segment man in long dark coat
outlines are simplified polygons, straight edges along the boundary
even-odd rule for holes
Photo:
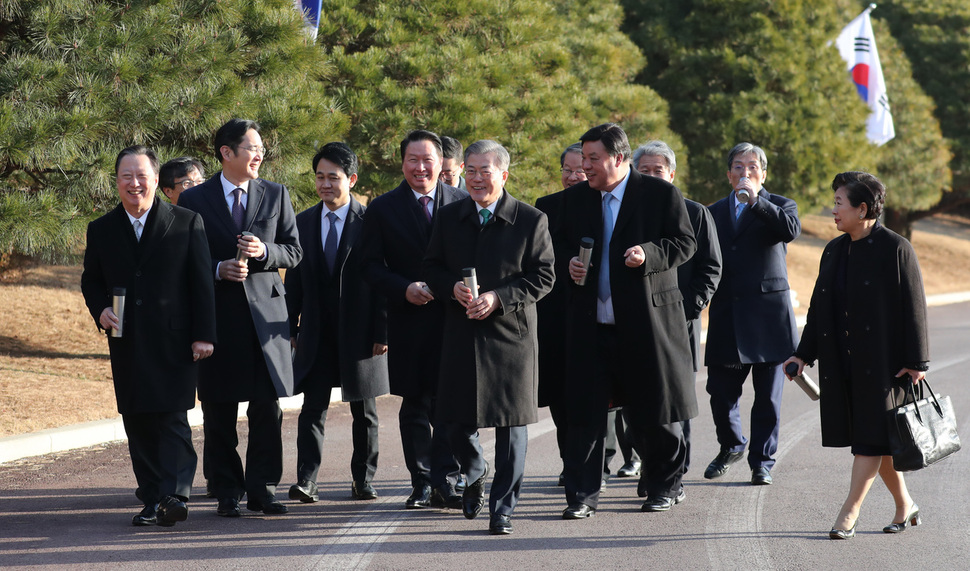
[[[443,433],[433,429],[435,391],[437,387],[444,307],[450,292],[431,294],[420,277],[421,266],[440,207],[464,198],[468,194],[439,181],[442,162],[442,143],[437,135],[424,129],[408,132],[400,146],[404,181],[396,188],[376,198],[369,203],[362,233],[362,246],[366,257],[364,276],[368,283],[387,299],[388,361],[391,393],[402,397],[399,420],[405,462],[411,476],[412,491],[405,503],[405,508],[460,507],[461,501],[455,490],[460,470]]]
[[[653,177],[645,177],[629,167],[630,145],[620,126],[609,123],[595,127],[583,135],[583,166],[589,180],[564,190],[562,222],[554,238],[560,248],[578,253],[582,237],[597,238],[591,266],[586,269],[577,256],[567,261],[571,282],[567,310],[567,365],[566,394],[570,431],[565,467],[567,507],[563,519],[585,519],[596,511],[600,489],[608,408],[625,405],[635,445],[650,462],[642,468],[640,486],[647,496],[642,511],[665,511],[684,499],[682,479],[687,451],[681,422],[697,414],[689,341],[675,268],[695,254],[696,244],[681,193],[675,186]],[[586,275],[585,286],[575,283]]]
[[[478,427],[496,427],[495,473],[490,491],[490,534],[511,534],[511,516],[519,496],[523,478],[528,437],[526,425],[537,421],[538,355],[535,302],[551,290],[554,282],[554,255],[545,214],[513,198],[503,187],[508,177],[509,153],[494,141],[484,140],[471,144],[465,152],[466,179],[470,197],[441,209],[428,249],[423,270],[431,290],[440,298],[455,298],[447,303],[438,396],[437,420],[446,423],[451,444],[470,482],[463,494],[463,515],[473,519],[484,506],[484,484],[489,470],[477,438]],[[478,291],[474,291],[461,282],[464,268],[476,268]]]
[[[295,391],[305,396],[298,422],[297,449],[297,482],[289,489],[289,497],[309,504],[319,499],[316,480],[322,460],[321,455],[332,388],[340,387],[343,401],[349,402],[352,416],[353,454],[351,460],[352,496],[360,500],[377,499],[377,493],[372,484],[378,461],[378,422],[376,397],[388,392],[385,300],[363,281],[359,238],[366,209],[349,193],[357,181],[358,161],[356,154],[344,143],[334,142],[322,146],[312,161],[320,203],[297,215],[297,222],[304,254],[300,264],[286,273],[286,300],[290,319],[291,341],[295,349],[294,366]]]
[[[199,213],[205,222],[211,271],[215,284],[217,326],[220,348],[215,357],[204,362],[200,370],[199,397],[203,407],[205,444],[203,461],[214,493],[218,499],[217,514],[223,517],[240,517],[239,500],[247,494],[247,509],[268,514],[286,514],[287,508],[274,496],[283,471],[280,397],[292,395],[293,387],[290,334],[280,268],[294,268],[302,256],[293,208],[286,187],[258,177],[265,151],[256,121],[232,119],[216,131],[213,154],[221,161],[223,171],[180,195],[179,204]],[[238,404],[247,400],[249,429],[245,469],[237,451]]]
[[[126,429],[133,470],[138,484],[136,495],[144,504],[144,509],[132,519],[135,526],[158,525],[170,526],[188,517],[185,503],[190,495],[197,462],[186,411],[194,406],[198,370],[195,362],[212,354],[216,337],[214,299],[202,217],[156,198],[159,163],[153,152],[142,145],[123,149],[115,163],[120,206],[89,224],[81,284],[84,300],[99,329],[112,332],[120,329],[121,337],[108,336],[116,401]],[[124,288],[126,300],[122,316],[116,315],[111,304],[115,288]]]

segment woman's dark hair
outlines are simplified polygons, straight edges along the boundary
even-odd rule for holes
[[[834,192],[841,188],[845,188],[848,200],[853,207],[858,207],[864,202],[867,206],[866,219],[876,219],[882,214],[886,195],[886,189],[883,183],[877,178],[869,173],[856,171],[848,171],[836,175],[832,183],[832,188]]]

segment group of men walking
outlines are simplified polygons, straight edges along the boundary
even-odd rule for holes
[[[119,410],[124,418],[142,511],[132,519],[135,525],[172,525],[183,520],[197,462],[185,411],[193,406],[196,383],[204,415],[203,471],[220,516],[239,517],[244,495],[249,510],[278,515],[288,511],[275,492],[283,474],[280,397],[304,393],[298,424],[296,483],[289,490],[290,499],[315,503],[331,388],[339,387],[353,414],[352,496],[360,500],[374,499],[378,449],[377,397],[389,392],[401,397],[400,432],[412,489],[405,508],[451,507],[474,519],[483,509],[490,474],[489,533],[509,535],[524,476],[529,424],[536,422],[538,405],[550,405],[558,429],[566,502],[563,519],[584,519],[595,513],[603,484],[610,410],[620,410],[620,437],[641,457],[638,491],[644,511],[667,511],[686,498],[683,483],[690,456],[690,419],[698,414],[693,378],[700,361],[700,312],[711,302],[707,347],[708,387],[721,451],[704,474],[716,479],[748,449],[753,484],[769,484],[777,440],[782,377],[779,364],[793,351],[795,334],[784,261],[785,247],[800,231],[794,202],[763,190],[767,162],[758,146],[739,144],[727,157],[732,193],[708,208],[685,199],[673,183],[677,162],[668,145],[654,141],[632,152],[625,131],[610,123],[591,128],[560,157],[564,189],[529,206],[508,193],[510,153],[496,141],[478,140],[462,152],[460,142],[422,130],[410,131],[400,145],[404,182],[364,206],[350,194],[358,178],[358,158],[344,143],[327,143],[312,158],[319,203],[296,216],[285,187],[257,176],[265,152],[257,123],[234,118],[216,132],[214,152],[223,170],[202,183],[202,166],[183,161],[162,172],[167,194],[178,207],[156,199],[159,162],[145,146],[124,149],[115,164],[121,206],[90,224],[81,289],[97,325],[107,333]],[[753,370],[755,393],[750,446],[742,431],[738,403],[748,370]],[[237,408],[248,403],[249,432],[245,466],[237,452]],[[484,458],[477,430],[496,428],[493,465]],[[124,289],[123,315],[115,298]]]

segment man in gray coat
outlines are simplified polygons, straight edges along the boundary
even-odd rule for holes
[[[511,517],[521,489],[528,438],[526,425],[537,421],[537,373],[536,301],[551,291],[555,279],[553,250],[545,214],[513,198],[503,187],[508,177],[509,155],[505,148],[494,141],[484,140],[471,144],[465,152],[465,166],[470,197],[442,208],[428,248],[423,269],[428,285],[438,298],[447,299],[441,363],[438,391],[437,419],[447,424],[450,443],[470,482],[463,493],[463,513],[469,519],[476,517],[484,505],[484,485],[489,471],[476,435],[479,427],[496,427],[495,473],[490,491],[490,534],[503,535],[512,533]],[[477,292],[462,282],[464,269],[475,268],[478,286]]]

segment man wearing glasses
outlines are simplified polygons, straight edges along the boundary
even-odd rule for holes
[[[201,368],[198,391],[204,414],[204,462],[212,490],[218,499],[218,516],[239,517],[239,500],[248,493],[247,509],[268,514],[286,514],[287,508],[275,498],[275,490],[283,471],[281,428],[282,415],[277,398],[293,394],[293,381],[288,316],[279,268],[294,268],[303,256],[290,198],[284,186],[258,178],[258,171],[265,153],[257,122],[234,118],[220,128],[215,135],[214,150],[223,171],[179,196],[179,205],[202,214],[205,225],[215,286],[217,329],[220,351]],[[237,451],[236,423],[238,402],[248,401],[249,435],[245,473]]]
[[[159,185],[165,195],[171,203],[177,205],[180,194],[186,190],[205,182],[204,165],[194,157],[184,156],[170,160],[161,166],[159,174]]]

